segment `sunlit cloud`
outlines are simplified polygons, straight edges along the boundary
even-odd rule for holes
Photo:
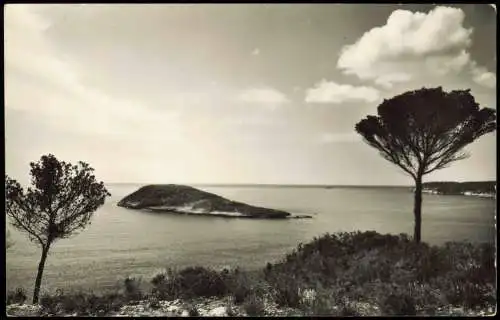
[[[307,89],[306,94],[305,102],[310,103],[329,103],[340,104],[340,103],[356,101],[361,102],[376,102],[381,98],[378,90],[374,88],[365,86],[359,86],[359,87],[346,84],[338,84],[332,81],[323,80],[316,84],[313,88]]]

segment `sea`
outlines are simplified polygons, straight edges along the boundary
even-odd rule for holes
[[[197,188],[249,204],[287,211],[291,213],[312,215],[313,219],[262,220],[178,215],[140,211],[118,207],[117,202],[143,185],[135,184],[110,184],[106,186],[112,195],[94,214],[91,225],[73,237],[55,242],[49,254],[43,276],[42,291],[53,292],[57,289],[102,291],[118,287],[126,277],[134,277],[146,283],[156,274],[170,268],[174,269],[189,266],[200,266],[216,268],[235,267],[246,269],[256,269],[264,267],[266,263],[280,261],[300,243],[305,243],[326,233],[374,230],[380,233],[403,234],[413,235],[413,195],[410,187],[351,187],[247,186],[197,186]],[[481,197],[423,194],[423,209],[422,240],[437,245],[450,241],[496,242],[496,200]],[[40,256],[40,249],[28,240],[26,236],[8,225],[13,245],[6,251],[6,281],[8,290],[21,287],[31,293]]]

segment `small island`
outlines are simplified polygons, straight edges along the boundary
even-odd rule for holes
[[[443,195],[457,195],[474,196],[490,198],[496,198],[496,181],[480,181],[478,182],[431,182],[423,183],[423,193]]]
[[[305,215],[297,215],[293,216],[287,212],[274,209],[265,208],[254,206],[239,202],[229,200],[220,196],[188,186],[172,184],[164,185],[148,185],[141,188],[119,201],[117,205],[124,208],[146,210],[154,212],[160,212],[193,215],[237,218],[272,219],[284,219],[311,218],[311,216]]]

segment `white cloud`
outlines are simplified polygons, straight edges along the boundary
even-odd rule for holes
[[[260,53],[260,49],[259,48],[255,48],[252,52],[251,54],[254,55],[259,55]]]
[[[465,15],[462,9],[439,6],[426,13],[396,9],[389,17],[386,24],[372,29],[364,33],[362,37],[353,44],[343,47],[336,66],[348,75],[355,75],[362,80],[372,80],[377,84],[390,89],[397,82],[407,82],[417,77],[442,76],[450,74],[457,74],[464,71],[469,71],[473,62],[467,49],[471,44],[472,28],[465,28],[463,24]],[[490,84],[492,80],[480,81],[475,82]],[[491,75],[487,75],[490,80]]]
[[[237,97],[239,101],[247,103],[257,103],[266,104],[279,105],[285,103],[289,101],[287,97],[281,92],[275,89],[271,88],[251,88],[253,89],[248,89],[241,92]]]
[[[487,71],[487,69],[483,67],[478,67],[476,63],[472,63],[474,64],[471,64],[471,72],[473,77],[473,81],[483,86],[490,88],[495,88],[496,86],[496,74],[495,74],[491,72]]]
[[[306,94],[305,102],[312,103],[334,103],[339,104],[339,103],[356,101],[375,102],[381,98],[378,90],[372,87],[360,86],[358,87],[346,84],[339,84],[329,81],[323,80],[316,84],[313,88],[307,89]]]
[[[51,23],[31,11],[29,5],[6,5],[5,13],[5,97],[6,107],[26,111],[48,125],[63,130],[86,134],[116,136],[120,136],[135,139],[147,136],[154,138],[167,137],[171,139],[179,136],[180,125],[177,121],[178,113],[169,111],[153,111],[145,105],[134,101],[125,100],[110,96],[94,88],[87,87],[80,82],[78,72],[65,57],[56,51],[44,34]],[[167,121],[169,134],[164,131]],[[158,133],[163,129],[163,134]]]

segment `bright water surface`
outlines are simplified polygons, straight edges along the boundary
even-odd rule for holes
[[[226,187],[201,187],[201,189],[235,200],[255,205],[284,210],[293,213],[313,214],[314,219],[270,220],[258,220],[199,217],[151,213],[117,207],[116,202],[138,189],[140,185],[108,185],[112,196],[95,214],[90,226],[74,237],[56,242],[49,255],[44,273],[43,290],[52,290],[59,288],[101,288],[111,287],[122,281],[127,276],[139,276],[147,280],[163,268],[196,265],[222,267],[227,265],[248,268],[263,267],[266,262],[277,261],[301,242],[306,242],[327,232],[363,230],[375,230],[382,233],[413,233],[413,196],[408,188],[344,188]],[[494,242],[496,201],[492,199],[458,196],[424,195],[422,236],[424,241],[434,244],[457,240],[482,241]],[[14,245],[6,252],[7,289],[21,286],[31,291],[40,255],[39,249],[22,234],[9,227]]]

